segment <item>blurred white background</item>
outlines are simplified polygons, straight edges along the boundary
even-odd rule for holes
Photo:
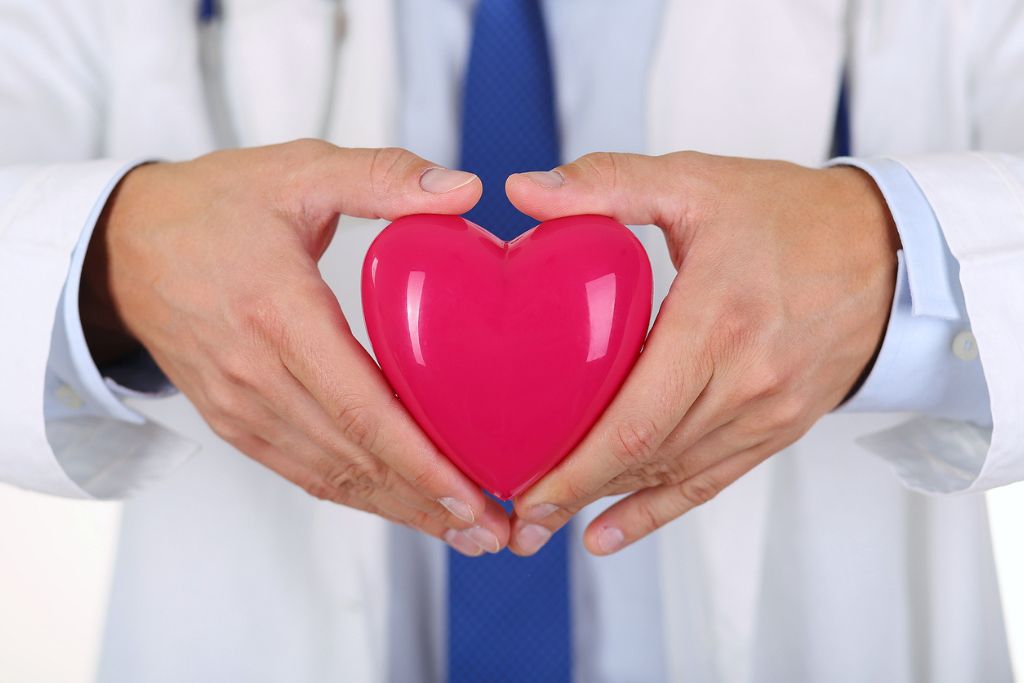
[[[96,666],[110,576],[113,565],[119,512],[118,504],[64,500],[25,492],[0,484],[0,681],[12,683],[85,683],[92,681]],[[1024,675],[1024,531],[1024,482],[989,493],[989,499],[998,568],[1013,657],[1019,678]]]

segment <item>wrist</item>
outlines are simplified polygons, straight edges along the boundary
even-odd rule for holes
[[[117,249],[118,236],[132,220],[133,210],[130,206],[139,191],[140,178],[148,169],[148,164],[136,168],[126,174],[111,193],[97,223],[88,247],[83,265],[79,295],[79,313],[89,351],[97,365],[108,364],[139,350],[141,345],[130,329],[122,310],[123,297],[117,290],[115,284],[115,266],[122,258]]]
[[[864,361],[861,369],[843,400],[856,393],[869,375],[881,349],[892,308],[897,276],[897,252],[902,248],[895,222],[883,195],[872,177],[858,168],[849,166],[824,169],[842,186],[838,194],[846,237],[844,241],[848,256],[858,265],[853,271],[857,275],[850,281],[850,296],[863,300],[865,334],[862,347]]]

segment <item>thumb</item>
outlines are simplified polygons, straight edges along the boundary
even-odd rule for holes
[[[320,212],[342,214],[356,217],[393,219],[405,215],[419,213],[460,214],[472,209],[482,194],[481,180],[472,173],[444,168],[403,149],[395,148],[362,149],[342,148],[314,140],[311,160],[305,164],[298,182],[302,191],[304,208],[315,215]]]
[[[652,224],[666,226],[677,213],[686,190],[676,180],[675,155],[656,157],[631,154],[601,152],[588,154],[571,163],[546,172],[530,172],[511,175],[506,182],[506,193],[512,203],[521,211],[541,221],[569,215],[588,214],[606,215],[626,224]]]

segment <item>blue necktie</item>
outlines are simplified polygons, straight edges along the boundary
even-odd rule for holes
[[[536,223],[512,207],[504,193],[505,180],[510,173],[554,168],[560,161],[555,115],[552,77],[541,9],[537,0],[480,0],[476,13],[464,91],[460,168],[477,173],[483,181],[484,196],[467,217],[508,241]],[[448,674],[450,683],[484,683],[519,682],[568,683],[571,679],[570,615],[566,531],[557,532],[541,551],[528,559],[506,552],[469,559],[452,550],[448,551]]]
[[[466,216],[508,241],[535,224],[533,220],[516,210],[506,198],[504,190],[506,177],[513,173],[536,170],[549,170],[561,162],[555,115],[554,90],[544,24],[538,0],[480,0],[475,16],[472,42],[464,86],[460,168],[477,173],[481,178],[484,189],[482,201]]]

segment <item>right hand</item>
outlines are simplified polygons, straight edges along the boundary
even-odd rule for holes
[[[267,147],[217,152],[188,162],[144,165],[127,174],[112,196],[91,243],[83,275],[82,316],[91,350],[99,363],[140,343],[222,439],[317,497],[367,511],[443,539],[467,555],[496,552],[507,544],[509,517],[434,447],[401,405],[375,363],[351,333],[337,301],[316,266],[332,238],[340,215],[390,219],[412,213],[462,214],[478,201],[483,187],[475,175],[442,169],[402,149],[341,149],[327,143],[309,140]]]

